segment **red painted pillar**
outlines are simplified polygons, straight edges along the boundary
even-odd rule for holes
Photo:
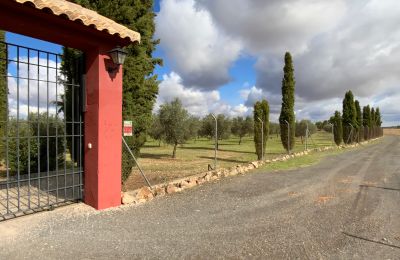
[[[86,87],[87,105],[85,115],[85,145],[84,149],[85,159],[85,166],[84,197],[85,203],[97,209],[103,209],[120,205],[121,203],[121,180],[122,110],[122,66],[120,66],[119,71],[110,75],[106,69],[110,59],[106,52],[112,48],[101,47],[87,52],[86,53]]]

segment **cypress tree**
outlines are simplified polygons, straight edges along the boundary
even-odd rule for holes
[[[7,54],[6,45],[2,42],[5,42],[5,32],[0,30],[0,136],[1,140],[0,143],[0,160],[4,159],[5,155],[5,151],[3,137],[6,136],[6,124],[8,113],[8,100],[7,77],[7,60],[6,62]]]
[[[266,145],[268,139],[269,131],[269,105],[267,101],[265,100],[261,100],[263,101],[256,102],[254,106],[254,140],[256,152],[258,159],[258,160],[262,160],[262,151],[264,151],[264,155],[265,155],[265,151]],[[263,129],[261,130],[262,125],[259,120],[260,118],[263,122]],[[262,136],[261,131],[263,131],[263,142],[262,140]]]
[[[375,108],[372,107],[371,110],[371,118],[370,116],[371,124],[371,128],[372,130],[371,129],[372,136],[370,137],[375,138],[376,136],[376,119]]]
[[[379,127],[381,127],[382,123],[382,120],[380,111],[379,107],[377,107],[375,113],[375,117],[376,125]]]
[[[362,137],[361,133],[363,128],[363,119],[360,104],[358,100],[355,100],[356,115],[356,119],[357,137],[357,142],[359,142]]]
[[[295,94],[295,84],[294,69],[291,54],[288,52],[286,52],[285,57],[284,76],[282,82],[282,104],[280,116],[279,118],[281,134],[281,140],[284,148],[289,151],[294,148],[295,140],[295,116],[294,112]],[[290,126],[290,134],[289,138],[290,142],[290,148],[288,142],[288,130],[286,121]]]
[[[339,146],[341,143],[343,139],[343,134],[342,119],[341,115],[339,111],[335,111],[334,115],[335,116],[331,117],[330,123],[334,125],[334,140],[337,146]]]
[[[371,120],[370,118],[371,122],[371,126],[374,127],[376,126],[376,116],[375,109],[373,106],[371,109]]]
[[[128,52],[123,68],[123,119],[133,121],[134,130],[133,137],[126,137],[126,140],[137,157],[140,153],[140,149],[146,141],[146,133],[147,129],[151,124],[152,111],[158,92],[158,84],[157,75],[153,74],[156,65],[162,65],[162,60],[153,58],[152,54],[160,40],[153,40],[155,30],[153,4],[153,0],[118,0],[114,1],[104,0],[76,0],[75,2],[93,10],[141,34],[141,43],[130,46],[124,49]],[[122,165],[123,169],[123,181],[127,179],[134,164],[132,161],[124,160]],[[127,152],[125,148],[123,152]]]
[[[382,136],[383,135],[383,131],[381,127],[382,125],[382,120],[380,111],[379,107],[377,107],[375,113],[375,119],[377,127],[377,134],[378,136]]]
[[[353,140],[352,135],[354,136],[355,135],[354,131],[357,129],[353,129],[353,134],[352,131],[352,127],[350,126],[356,127],[357,123],[356,119],[357,115],[356,108],[355,106],[353,92],[350,91],[346,92],[345,97],[343,101],[343,113],[342,117],[343,131],[343,139],[346,144],[350,144]]]
[[[364,135],[364,139],[367,140],[370,138],[370,128],[371,124],[370,115],[371,114],[370,107],[369,105],[363,107],[363,119]]]

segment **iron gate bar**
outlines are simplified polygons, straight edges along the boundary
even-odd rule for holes
[[[49,162],[49,156],[50,158],[49,149],[49,136],[48,138],[49,132],[49,82],[48,84],[49,76],[49,67],[48,69],[49,63],[49,55],[50,54],[46,53],[47,57],[46,56],[47,66],[46,70],[47,85],[46,83],[47,96],[46,94],[47,100],[46,105],[47,105],[46,109],[47,109],[46,117],[47,121],[46,131],[47,135],[46,142],[47,149],[46,160],[47,166],[46,164],[47,170],[47,203],[50,204],[49,190],[50,186],[49,179],[49,169],[50,171]]]
[[[8,87],[6,120],[0,122],[5,125],[6,135],[1,138],[3,150],[5,145],[6,181],[0,180],[0,221],[11,217],[20,212],[27,213],[82,199],[83,193],[83,171],[82,148],[83,134],[82,127],[83,123],[82,106],[82,86],[74,81],[68,83],[59,77],[62,55],[19,45],[0,42],[0,45],[5,45],[5,57],[0,56],[0,62],[5,62],[5,75],[1,75]],[[33,105],[29,99],[37,93],[37,111],[35,119],[31,111]],[[14,117],[15,110],[10,110],[9,98],[16,93],[16,116]],[[32,173],[32,156],[36,149],[36,158],[37,173]],[[46,88],[45,96],[47,101],[45,107],[41,106],[41,91]],[[10,142],[18,147],[10,155]],[[14,80],[16,89],[10,89],[9,80]],[[65,90],[59,100],[60,86]],[[16,65],[16,71],[10,69],[9,64]],[[32,88],[36,80],[37,86],[36,93]],[[55,101],[51,102],[55,89]],[[46,73],[45,78],[41,77],[41,72]],[[62,118],[59,113],[60,109],[64,113]],[[63,140],[62,148],[59,144],[59,140]],[[36,200],[31,196],[37,192]],[[64,197],[59,193],[64,189]],[[16,134],[12,129],[13,124],[15,126]],[[70,140],[69,149],[67,149],[68,140]],[[59,163],[63,163],[62,172]],[[71,161],[67,156],[69,150]],[[26,94],[27,100],[22,101]],[[36,144],[30,142],[36,139]],[[10,156],[15,159],[10,162]],[[37,75],[30,75],[36,71]],[[55,104],[55,110],[53,115],[53,108]],[[55,62],[55,66],[50,65]],[[51,74],[55,71],[55,75]]]
[[[67,153],[66,142],[67,144],[67,139],[65,133],[64,134],[64,187],[68,186],[67,185],[67,178],[66,163],[65,163],[67,159],[66,157]],[[64,128],[66,132],[67,126],[67,121],[65,113],[66,113],[67,103],[66,94],[64,90],[63,100],[64,108],[64,123],[65,121]],[[64,189],[64,198],[68,197],[67,196],[67,191],[68,190]]]
[[[8,152],[9,148],[9,144],[8,139],[7,137],[6,140],[6,180],[9,180],[9,154]],[[6,63],[5,70],[4,80],[7,81],[7,82],[4,83],[7,84],[7,93],[8,93],[8,77],[7,79],[8,72],[8,68],[7,64],[8,60],[8,47],[9,46],[5,45],[6,58],[5,63]],[[8,138],[8,128],[9,124],[8,109],[9,105],[8,98],[7,96],[7,107],[6,126],[6,130],[7,136]],[[7,193],[7,214],[10,214],[9,209],[9,184],[7,181],[7,187],[6,185]]]
[[[39,148],[40,146],[40,125],[39,121],[40,115],[40,83],[38,80],[37,87],[37,91],[38,89],[37,96],[37,104],[38,108],[37,113],[37,138],[38,143],[37,144]],[[37,72],[37,78],[39,81],[40,77],[40,66],[39,68],[40,60],[40,52],[38,49],[37,54],[37,65],[38,63]],[[36,149],[38,150],[38,159],[37,157],[38,163],[38,177],[40,177],[40,171],[41,167],[40,162],[40,149]],[[40,207],[40,187],[41,182],[42,181],[38,180],[38,191],[37,195],[38,201],[38,207]],[[28,77],[29,79],[29,74]]]
[[[28,131],[28,208],[30,208],[30,184],[31,186],[30,179],[30,131]],[[27,81],[28,93],[28,101],[27,99],[28,105],[28,117],[29,119],[30,109],[30,87],[30,80]],[[29,67],[30,59],[30,50],[28,50],[28,72],[27,74],[29,78],[30,72],[30,65]],[[28,129],[30,128],[30,124],[28,121]]]
[[[19,159],[20,154],[19,147],[19,78],[17,78],[17,138],[17,159],[18,163],[17,168],[17,176],[18,184],[17,182],[18,188],[18,197],[19,199],[20,195],[20,168]],[[17,48],[17,76],[19,77],[20,70],[19,69],[20,64],[19,61],[19,48]],[[18,199],[18,211],[20,210],[20,200]],[[7,81],[7,85],[8,87],[8,83]],[[7,115],[8,117],[8,112]]]
[[[58,97],[58,84],[56,81],[56,98],[55,102],[56,106],[55,117],[56,115],[56,122],[58,122],[58,111],[57,107],[58,105],[57,101]],[[56,203],[58,203],[58,199],[59,193],[58,189],[59,187],[59,178],[57,173],[56,178]],[[56,124],[56,143],[55,141],[56,149],[56,155],[58,155],[58,124]],[[56,54],[56,78],[58,74],[58,57]],[[56,164],[56,172],[58,172],[58,159],[57,157]]]
[[[73,137],[71,139],[72,146],[71,157],[73,158],[72,165],[72,170],[73,174],[72,177],[72,181],[73,185],[75,183],[74,176],[74,164],[75,166],[74,160],[75,156],[74,158],[75,153],[74,148],[74,141],[75,141]],[[72,122],[74,121],[74,110],[75,110],[72,105],[71,108],[72,118]],[[74,87],[70,88],[72,89],[72,104],[74,104]],[[73,122],[72,125],[72,135],[74,135],[74,131],[75,125]],[[72,189],[72,195],[74,198],[74,190],[76,189]],[[75,84],[74,79],[72,79],[72,83]]]

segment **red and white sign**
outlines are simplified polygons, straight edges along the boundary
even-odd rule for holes
[[[132,121],[124,121],[123,128],[123,135],[126,136],[132,136],[133,134],[133,130]]]

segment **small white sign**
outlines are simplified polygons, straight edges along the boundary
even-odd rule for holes
[[[132,136],[133,134],[133,128],[132,121],[124,121],[123,128],[123,135],[126,136]]]

